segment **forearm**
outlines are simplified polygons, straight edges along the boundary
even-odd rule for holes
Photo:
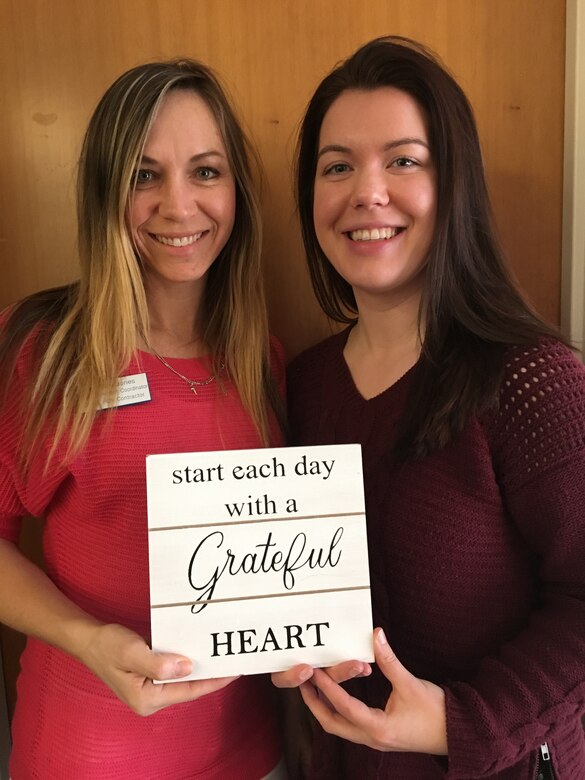
[[[40,639],[58,648],[83,661],[96,629],[101,625],[99,621],[87,614],[62,593],[39,567],[24,556],[13,543],[0,539],[0,616],[0,621],[20,632]]]
[[[0,621],[23,633],[39,638],[77,658],[108,686],[117,696],[138,714],[146,715],[170,705],[194,700],[205,694],[219,690],[231,682],[234,678],[178,682],[168,685],[154,685],[151,680],[168,680],[183,677],[191,672],[192,662],[183,656],[170,653],[152,653],[142,637],[122,625],[101,623],[80,609],[57,588],[42,570],[23,556],[15,545],[0,539]]]

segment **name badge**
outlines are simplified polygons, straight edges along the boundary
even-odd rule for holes
[[[136,404],[150,401],[151,397],[146,372],[122,377],[118,378],[118,387],[116,401],[113,403],[102,402],[99,408],[104,409]]]

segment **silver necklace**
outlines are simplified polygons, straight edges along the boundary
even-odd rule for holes
[[[200,380],[189,379],[170,365],[158,352],[151,347],[152,352],[159,361],[168,369],[187,384],[194,395],[197,395],[197,387],[206,387],[216,380],[216,375],[212,374],[208,377],[206,379]],[[223,371],[225,367],[224,361],[220,361],[218,370]]]

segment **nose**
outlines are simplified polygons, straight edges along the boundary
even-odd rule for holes
[[[357,175],[354,179],[354,187],[351,200],[351,205],[356,208],[371,208],[377,206],[386,206],[390,201],[389,184],[387,174],[381,169],[365,169],[357,173]]]
[[[193,190],[186,181],[178,177],[169,177],[162,185],[159,206],[159,212],[161,216],[172,221],[179,222],[184,220],[195,212],[197,208],[195,196]]]

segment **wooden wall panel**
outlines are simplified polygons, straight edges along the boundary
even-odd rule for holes
[[[559,317],[564,40],[565,0],[374,0],[366,5],[360,0],[110,0],[72,2],[68,0],[3,0],[0,12],[0,88],[5,108],[0,125],[0,307],[35,289],[67,281],[75,276],[74,184],[76,160],[85,124],[100,94],[122,70],[147,59],[186,54],[203,59],[222,73],[255,138],[265,165],[266,274],[274,328],[292,355],[328,330],[312,300],[306,280],[291,195],[290,170],[296,124],[313,87],[332,65],[361,43],[379,34],[396,33],[418,38],[437,50],[470,95],[478,116],[498,227],[517,277],[539,310],[555,322]]]
[[[63,283],[76,277],[74,199],[76,161],[84,128],[97,99],[120,72],[143,61],[185,54],[199,58],[216,68],[232,92],[258,145],[264,165],[265,266],[273,328],[291,356],[330,331],[313,300],[305,271],[291,195],[291,164],[297,122],[314,87],[332,65],[372,37],[389,33],[416,37],[436,50],[464,87],[476,108],[498,228],[513,268],[524,289],[542,314],[554,321],[559,321],[565,0],[332,0],[65,0],[2,0],[0,7],[0,91],[3,109],[0,119],[0,308],[41,287]]]

